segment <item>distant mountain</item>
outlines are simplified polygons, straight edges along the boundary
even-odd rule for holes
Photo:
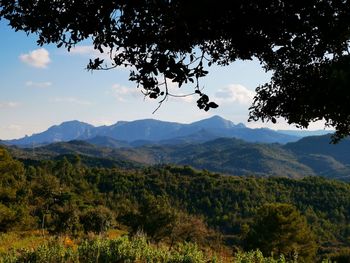
[[[68,141],[76,139],[87,139],[94,136],[95,127],[89,124],[74,120],[76,121],[72,121],[64,122],[59,125],[55,125],[49,128],[48,130],[41,133],[35,134],[31,136],[27,136],[20,139],[10,140],[4,141],[8,144],[22,146],[30,146],[30,147],[39,145],[52,143],[55,142]]]
[[[274,144],[248,143],[241,140],[229,138],[221,138],[216,140],[196,145],[190,145],[183,147],[179,147],[172,155],[176,163],[189,165],[201,169],[238,175],[264,175],[281,176],[293,178],[315,175],[312,169],[298,162],[296,157],[286,151],[278,145]]]
[[[227,120],[217,115],[214,116],[210,118],[206,119],[205,119],[191,123],[191,124],[188,126],[193,128],[208,129],[215,129],[215,128],[219,129],[223,129],[242,128],[246,128],[246,126],[245,125],[241,123],[236,125],[232,121],[228,120]]]
[[[284,148],[289,150],[300,156],[301,155],[308,155],[312,154],[325,155],[330,156],[342,163],[350,165],[350,138],[345,138],[336,144],[331,144],[331,135],[324,135],[322,136],[316,136],[306,137],[301,139],[296,142],[285,144]]]
[[[312,136],[303,138],[296,142],[285,144],[284,148],[294,153],[298,157],[298,161],[312,168],[317,173],[326,177],[339,178],[350,181],[350,138],[346,138],[335,144],[331,144],[331,135],[325,135],[321,136]]]
[[[328,130],[277,130],[278,133],[280,133],[295,136],[302,138],[302,137],[315,136],[320,136],[334,133],[336,131]]]
[[[169,134],[171,134],[176,131],[180,129],[183,124],[172,122],[168,122],[151,119],[146,119],[144,120],[139,120],[127,122],[126,121],[120,122],[110,126],[105,126],[102,128],[98,128],[98,135],[110,137],[119,140],[131,142],[131,141],[142,140],[157,141],[169,138]]]
[[[114,139],[110,137],[104,136],[97,136],[86,140],[85,141],[91,144],[98,146],[106,147],[115,148],[132,147],[131,146],[128,142]]]
[[[201,130],[191,134],[172,138],[164,140],[159,141],[158,144],[161,145],[170,145],[183,144],[187,144],[200,143],[213,140],[218,138],[220,136],[212,132],[205,129],[201,129]]]
[[[33,149],[11,149],[12,154],[22,159],[40,159],[55,158],[60,155],[72,155],[77,154],[85,157],[112,160],[127,163],[132,162],[136,164],[164,164],[168,163],[184,165],[190,165],[196,168],[236,175],[285,176],[283,177],[299,178],[308,175],[315,175],[310,168],[296,161],[296,157],[276,144],[264,144],[248,143],[241,140],[230,138],[221,138],[209,142],[178,145],[151,145],[134,148],[123,148],[115,149],[96,146],[84,141],[75,141],[54,143]]]
[[[149,144],[161,144],[168,143],[173,144],[177,142],[203,142],[222,137],[241,139],[250,142],[277,143],[286,143],[296,141],[298,137],[284,134],[268,129],[253,129],[245,127],[243,124],[235,124],[218,116],[213,117],[188,124],[184,124],[172,122],[168,122],[150,119],[131,121],[122,121],[110,126],[105,126],[95,127],[89,124],[77,121],[73,121],[65,122],[59,125],[52,126],[46,131],[19,139],[3,141],[4,143],[21,147],[38,146],[55,142],[64,142],[72,140],[86,140],[94,144],[99,145],[117,148],[127,146],[125,143],[135,146],[139,146]]]

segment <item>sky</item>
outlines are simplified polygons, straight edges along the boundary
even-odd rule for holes
[[[37,46],[35,35],[27,35],[22,32],[16,32],[8,26],[6,20],[0,20],[0,87],[1,91],[0,104],[0,139],[13,139],[44,131],[50,126],[59,124],[65,121],[78,120],[98,126],[103,125],[110,125],[122,120],[152,119],[188,123],[213,116],[218,115],[235,123],[243,123],[251,128],[265,127],[276,129],[296,129],[280,119],[277,124],[256,122],[247,123],[248,117],[248,109],[255,94],[254,90],[258,85],[269,81],[271,74],[265,72],[257,61],[239,61],[225,67],[213,66],[209,69],[209,75],[201,80],[201,85],[212,100],[218,103],[219,107],[206,112],[197,108],[196,103],[196,97],[170,98],[153,114],[158,105],[158,101],[145,98],[137,88],[135,83],[128,80],[129,76],[129,69],[119,68],[107,71],[101,71],[87,72],[86,66],[90,58],[95,58],[97,54],[89,43],[82,43],[69,52],[62,48],[58,49],[55,45]],[[176,94],[187,94],[194,91],[189,87],[178,87],[171,85],[172,92]],[[311,124],[309,129],[323,129],[322,123]]]

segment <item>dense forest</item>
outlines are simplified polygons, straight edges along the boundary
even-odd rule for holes
[[[61,156],[51,160],[15,160],[4,148],[0,148],[0,231],[0,235],[33,231],[52,236],[65,236],[72,239],[81,240],[93,233],[102,235],[112,230],[122,231],[130,237],[145,236],[145,241],[154,244],[165,244],[171,248],[181,243],[195,243],[199,251],[204,248],[233,255],[242,251],[251,251],[259,249],[264,256],[278,257],[282,254],[291,261],[297,254],[299,262],[313,262],[328,258],[342,262],[348,262],[350,257],[350,203],[350,184],[317,177],[309,177],[301,179],[225,176],[204,170],[200,171],[187,166],[162,165],[147,167],[116,166],[112,168],[101,168],[101,164],[95,166],[92,158],[87,166],[78,155]]]

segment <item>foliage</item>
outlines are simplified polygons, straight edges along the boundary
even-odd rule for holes
[[[103,206],[99,206],[97,207],[88,209],[85,213],[81,215],[81,221],[85,231],[88,232],[102,233],[111,228],[112,228],[115,216],[114,215],[112,211],[111,211],[107,208]]]
[[[328,258],[330,262],[345,263],[349,262],[350,260],[350,249],[348,248],[344,248],[346,249],[342,249],[336,252],[331,253],[327,255],[327,259]]]
[[[0,207],[3,217],[1,233],[9,234],[17,230],[39,230],[44,235],[68,235],[79,238],[89,231],[99,233],[112,228],[126,229],[133,235],[141,230],[147,234],[149,239],[158,243],[162,243],[174,248],[178,242],[195,242],[201,248],[209,247],[220,250],[223,245],[234,246],[236,250],[242,248],[250,229],[264,233],[254,226],[255,218],[261,215],[260,207],[267,203],[284,203],[293,204],[301,213],[291,213],[295,218],[295,225],[306,232],[308,228],[303,228],[305,217],[315,235],[318,251],[318,259],[350,246],[350,213],[350,184],[313,177],[296,180],[284,178],[267,178],[224,176],[203,171],[197,171],[190,167],[159,166],[130,170],[119,168],[110,168],[88,167],[73,161],[52,160],[38,161],[33,165],[25,166],[8,156],[7,162],[17,164],[3,174],[16,174],[12,178],[13,188],[22,190],[15,190],[16,198],[0,202]],[[272,229],[279,229],[277,220]],[[290,244],[285,239],[284,244]]]
[[[68,247],[58,242],[53,242],[40,246],[33,250],[24,250],[19,253],[9,253],[0,255],[0,263],[19,263],[23,262],[42,263],[73,262],[95,263],[100,262],[161,262],[178,263],[183,262],[192,263],[201,263],[208,262],[207,259],[211,257],[204,254],[198,249],[196,245],[189,243],[180,244],[175,248],[170,250],[165,247],[156,247],[146,241],[145,237],[137,237],[133,239],[126,237],[121,237],[113,240],[103,239],[85,240],[76,248]]]
[[[99,58],[89,61],[88,69],[105,69],[123,66],[134,66],[129,78],[142,87],[144,95],[164,102],[168,96],[176,96],[169,91],[168,84],[169,80],[181,86],[187,83],[193,83],[194,91],[199,97],[197,101],[198,107],[205,110],[218,107],[200,88],[199,79],[209,74],[206,68],[213,64],[226,65],[239,59],[246,60],[257,58],[266,70],[273,73],[271,81],[258,87],[254,103],[251,109],[250,119],[255,120],[259,119],[275,121],[279,116],[304,128],[312,121],[325,119],[327,125],[333,125],[337,129],[336,140],[350,133],[349,108],[347,104],[349,97],[349,57],[348,50],[350,30],[348,23],[350,16],[350,6],[348,1],[329,0],[325,1],[312,0],[302,2],[285,0],[281,1],[228,1],[218,3],[212,0],[190,1],[181,0],[171,1],[160,0],[152,1],[110,1],[102,3],[98,1],[75,1],[59,0],[52,4],[42,0],[15,1],[0,0],[0,18],[6,18],[15,30],[22,30],[28,33],[38,33],[38,45],[54,43],[59,47],[64,46],[69,50],[78,43],[91,37],[95,49],[102,53],[109,52],[110,61]]]
[[[301,216],[298,210],[293,206],[289,204],[266,204],[261,207],[257,213],[251,226],[246,241],[246,246],[249,248],[259,248],[265,256],[270,255],[276,255],[278,256],[282,254],[291,260],[296,254],[301,261],[313,262],[316,250],[316,245],[314,235],[307,224],[305,217]]]
[[[84,240],[76,247],[68,246],[58,241],[51,241],[32,250],[22,250],[18,252],[0,253],[0,263],[21,263],[30,262],[35,263],[80,262],[88,263],[109,262],[126,262],[183,263],[226,262],[241,263],[297,263],[297,260],[287,260],[282,256],[277,259],[271,257],[265,258],[260,251],[242,252],[241,251],[235,254],[233,259],[225,259],[203,253],[194,243],[179,243],[172,248],[161,246],[156,247],[147,241],[145,237],[140,236],[131,239],[126,236],[115,239],[100,239]]]
[[[0,254],[6,254],[6,252],[8,252],[12,250],[14,251],[18,251],[24,249],[34,249],[40,245],[47,242],[50,238],[49,236],[45,235],[40,231],[34,230],[30,231],[13,231],[5,233],[1,233],[0,236]]]
[[[286,260],[284,256],[282,254],[279,258],[275,259],[272,257],[264,257],[262,252],[258,250],[254,250],[256,251],[244,252],[238,252],[234,257],[234,263],[251,263],[255,262],[260,263],[288,263],[286,262],[296,263],[299,261],[295,260]]]
[[[175,210],[171,207],[168,200],[159,196],[147,195],[143,196],[139,203],[137,210],[127,214],[122,221],[122,223],[125,219],[130,226],[131,224],[132,232],[135,233],[142,231],[155,241],[158,242],[163,239],[170,236],[173,228],[176,223],[177,219],[177,215]]]
[[[78,141],[55,143],[42,147],[36,148],[34,156],[32,149],[8,148],[15,157],[27,164],[35,164],[35,162],[27,159],[50,158],[60,160],[66,158],[73,163],[75,158],[73,153],[82,153],[81,164],[86,166],[108,168],[119,167],[127,169],[140,168],[139,162],[148,165],[163,163],[189,165],[198,169],[206,169],[210,171],[234,175],[282,176],[293,178],[318,175],[345,181],[350,181],[350,156],[349,152],[350,140],[345,138],[335,146],[329,143],[331,135],[308,137],[295,142],[284,145],[246,142],[233,138],[220,138],[202,143],[194,142],[177,145],[148,145],[132,148],[122,148],[116,149],[100,147],[83,142],[83,147],[78,146]]]

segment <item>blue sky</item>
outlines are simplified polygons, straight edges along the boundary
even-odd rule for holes
[[[201,80],[201,84],[208,95],[219,104],[219,108],[206,112],[198,109],[195,102],[196,97],[176,98],[170,98],[155,114],[151,114],[158,104],[155,100],[145,99],[137,89],[135,83],[128,81],[129,71],[123,68],[106,71],[96,71],[92,73],[85,70],[88,60],[96,56],[96,51],[86,42],[74,48],[69,54],[64,48],[58,49],[54,45],[50,45],[41,47],[37,46],[35,34],[27,36],[24,32],[14,32],[3,19],[0,23],[0,50],[1,54],[0,67],[1,87],[0,110],[0,139],[9,139],[21,137],[46,130],[49,126],[70,120],[80,120],[97,126],[102,125],[109,125],[121,120],[131,120],[151,118],[168,121],[187,123],[215,115],[219,115],[236,123],[241,122],[251,127],[267,127],[275,129],[294,129],[283,121],[279,121],[276,125],[269,123],[247,123],[249,106],[254,95],[254,90],[256,86],[269,80],[270,75],[264,72],[257,61],[238,62],[226,67],[211,67],[208,76]],[[192,92],[191,87],[178,88],[173,86],[173,93],[184,94]],[[324,127],[318,123],[309,127],[314,129]]]

